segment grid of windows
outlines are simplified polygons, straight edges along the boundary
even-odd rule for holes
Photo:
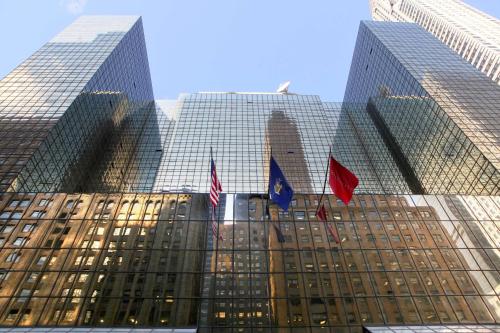
[[[328,144],[333,136],[326,126],[327,117],[317,96],[309,96],[274,94],[202,93],[183,96],[175,130],[159,168],[154,188],[157,191],[171,191],[186,190],[196,192],[208,192],[210,185],[207,169],[209,158],[210,147],[213,147],[218,171],[226,192],[246,192],[263,193],[267,192],[266,181],[270,148],[284,169],[291,168],[286,173],[289,180],[298,191],[308,193],[322,186],[322,177],[317,177],[317,173],[323,175],[328,153]],[[312,135],[316,135],[316,140],[312,140]],[[315,159],[324,157],[320,162]],[[294,164],[287,163],[292,159]]]
[[[97,330],[91,327],[56,327],[52,328],[44,327],[42,332],[55,332],[62,333],[66,332],[70,333],[75,332],[98,332],[102,333],[113,332],[119,332],[123,333],[125,332],[152,333],[195,333],[197,332],[196,328],[183,328],[179,329],[161,328],[127,328],[126,330],[123,328],[115,328],[109,327],[107,328],[101,327]],[[0,332],[9,332],[13,333],[18,332],[41,332],[40,328],[36,327],[28,328],[30,327],[22,327],[20,328],[0,328]]]
[[[370,168],[366,167],[354,173],[361,179],[371,178],[376,178],[381,185],[382,189],[372,188],[368,188],[368,193],[411,193],[408,183],[399,169],[397,164],[384,143],[383,138],[377,130],[373,122],[367,114],[365,105],[355,104],[343,103],[340,115],[340,123],[339,130],[352,128],[352,133],[359,138],[360,145],[356,145],[352,144],[353,140],[351,135],[344,133],[336,137],[336,140],[345,141],[342,146],[344,153],[348,156],[353,156],[358,164],[368,164],[374,171],[370,172]],[[353,153],[358,150],[362,150],[366,156],[365,159],[358,158],[364,154]],[[334,144],[333,151],[335,152],[338,146]]]
[[[391,133],[396,139],[399,144],[401,151],[408,161],[427,193],[458,193],[479,194],[490,193],[495,194],[499,192],[500,174],[471,141],[455,124],[451,122],[441,108],[433,100],[415,97],[400,98],[382,97],[377,97],[370,100],[371,112],[375,113],[383,118],[385,126],[391,129]],[[401,125],[401,114],[405,112],[411,112]]]
[[[207,192],[209,187],[209,174],[206,170],[210,147],[214,148],[218,169],[227,193],[265,193],[270,149],[298,193],[316,193],[321,191],[329,145],[335,157],[361,178],[357,193],[437,193],[496,194],[499,190],[500,176],[494,162],[486,157],[495,152],[495,145],[488,145],[489,155],[482,151],[481,145],[455,122],[441,97],[434,101],[423,87],[430,91],[429,74],[424,75],[425,86],[413,78],[422,71],[438,75],[433,62],[427,59],[414,68],[411,62],[403,62],[414,49],[401,51],[390,38],[380,42],[366,25],[362,24],[345,100],[343,105],[323,102],[316,96],[263,93],[203,93],[184,95],[177,101],[153,101],[141,25],[137,21],[127,32],[109,34],[122,36],[117,46],[98,41],[107,34],[100,34],[91,44],[111,52],[63,115],[58,120],[10,186],[10,190],[25,191],[53,191],[108,192],[112,191]],[[363,105],[350,102],[363,101],[370,96],[371,105],[398,147],[394,150],[381,127]],[[402,24],[396,30],[401,35],[416,27]],[[443,51],[431,43],[432,49],[438,50],[435,59],[443,59]],[[379,27],[378,34],[383,35],[393,30],[391,26],[384,30]],[[365,67],[365,50],[373,63]],[[464,64],[451,62],[450,68],[457,70]],[[59,37],[57,43],[70,43],[71,39]],[[79,34],[64,32],[60,36]],[[382,96],[375,97],[374,89]]]
[[[103,146],[110,146],[123,127],[133,131],[143,123],[153,101],[153,97],[141,20],[137,17],[102,17],[81,17],[30,57],[0,81],[0,190],[27,191],[81,191],[86,189],[87,180],[101,160],[106,156]],[[130,146],[123,149],[125,155],[134,149]]]
[[[362,23],[344,103],[325,103],[317,96],[274,93],[200,93],[183,95],[176,101],[154,101],[140,18],[85,17],[78,20],[0,82],[0,224],[0,325],[8,327],[52,326],[121,327],[197,327],[199,332],[360,332],[363,326],[478,324],[500,324],[500,197],[476,194],[498,194],[498,122],[495,118],[499,88],[456,60],[414,26]],[[323,198],[329,219],[324,223],[315,218],[330,146],[334,156],[360,178],[360,184],[349,206],[329,194]],[[296,192],[287,213],[265,200],[270,150]],[[223,190],[214,220],[217,226],[213,232],[208,201],[210,146],[213,150]]]
[[[125,174],[122,189],[131,192],[145,192],[152,191],[156,181],[157,175],[164,152],[168,151],[173,137],[178,114],[180,101],[172,100],[155,100],[156,112],[152,113],[145,125],[139,138],[136,151],[132,156]],[[103,191],[97,186],[96,191]],[[128,132],[124,135],[130,135]]]
[[[365,327],[366,331],[373,333],[383,332],[384,333],[426,333],[442,332],[457,333],[496,333],[500,332],[500,328],[498,326],[490,325],[432,325],[410,326],[398,326],[373,326]]]
[[[500,54],[499,50],[500,40],[500,27],[498,23],[498,19],[476,9],[461,1],[453,0],[429,1],[421,0],[391,1],[385,0],[369,0],[373,19],[379,21],[415,22],[431,33],[437,38],[456,52],[463,58],[500,85]]]
[[[364,129],[377,139],[379,154],[375,156],[368,156],[363,142],[350,121],[342,112],[340,103],[323,103],[317,96],[262,93],[200,93],[180,96],[179,101],[157,101],[156,115],[151,117],[142,133],[131,164],[124,177],[125,190],[168,192],[184,191],[193,192],[208,192],[210,184],[208,166],[210,147],[213,148],[218,172],[226,193],[263,193],[267,192],[268,161],[271,150],[296,192],[305,193],[316,193],[322,189],[329,147],[336,158],[360,177],[359,193],[377,192],[410,193],[405,182],[374,127]],[[353,106],[358,115],[369,121],[362,108]],[[377,176],[375,169],[384,175],[382,179]]]
[[[11,193],[1,195],[0,212],[20,211],[21,219],[2,218],[0,262],[0,320],[3,325],[73,326],[198,326],[201,332],[246,331],[267,331],[272,328],[287,331],[292,328],[309,331],[324,328],[360,331],[362,325],[475,323],[494,324],[500,321],[499,285],[500,281],[500,197],[409,195],[357,195],[347,207],[333,196],[326,197],[329,222],[319,222],[314,216],[318,195],[296,195],[287,214],[271,204],[268,218],[265,214],[266,201],[259,195],[225,194],[217,214],[217,231],[223,238],[213,237],[209,222],[207,194],[47,194],[25,195]],[[284,242],[278,242],[276,227],[282,231]],[[332,227],[337,237],[326,229],[327,223]]]
[[[471,66],[428,33],[415,24],[388,22],[366,22],[361,23],[344,99],[348,103],[368,103],[367,112],[378,120],[377,126],[384,139],[393,142],[387,145],[400,156],[404,156],[406,163],[414,174],[413,178],[419,181],[425,193],[499,194],[500,190],[500,152],[498,107],[500,103],[500,87]]]

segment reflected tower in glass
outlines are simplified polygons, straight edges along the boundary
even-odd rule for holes
[[[324,102],[319,96],[268,92],[205,92],[181,94],[177,100],[153,100],[141,19],[137,17],[82,17],[0,81],[0,176],[0,331],[119,332],[326,332],[399,331],[496,332],[500,321],[500,207],[496,132],[498,86],[415,25],[362,22],[344,103]],[[329,151],[361,181],[348,206],[329,192],[321,197]],[[286,212],[268,200],[267,191],[271,150],[296,193]],[[223,190],[214,214],[209,198],[211,148]],[[316,219],[319,200],[326,206],[327,222]]]
[[[500,103],[500,86],[490,80],[418,25],[410,23],[362,21],[360,26],[344,98],[344,108],[348,114],[352,103],[365,103],[367,113],[383,139],[386,146],[415,193],[450,193],[498,195],[500,188],[500,118],[498,114]],[[372,155],[378,152],[374,149],[370,149]],[[361,127],[362,123],[351,116]]]
[[[17,67],[0,81],[0,190],[23,191],[89,191],[89,177],[97,177],[116,189],[118,180],[106,174],[95,175],[94,169],[111,154],[116,161],[114,173],[119,175],[134,149],[135,140],[119,140],[120,131],[133,132],[137,138],[145,120],[153,108],[153,95],[143,31],[141,17],[85,16],[78,19]]]

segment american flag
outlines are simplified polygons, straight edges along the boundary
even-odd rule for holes
[[[212,227],[213,237],[215,238],[217,234],[216,209],[215,209],[218,204],[219,200],[219,193],[222,192],[222,187],[220,182],[217,176],[215,164],[211,157],[211,180],[210,199],[212,206]],[[219,240],[224,241],[222,235],[219,235]]]
[[[213,207],[212,212],[212,229],[213,237],[216,238],[217,232],[217,227],[216,214],[215,207]],[[224,240],[221,234],[219,234],[219,238],[222,242]]]
[[[215,164],[212,158],[211,160],[211,179],[210,200],[214,208],[218,205],[219,199],[219,193],[222,192],[222,187],[220,181],[219,181],[217,176]]]

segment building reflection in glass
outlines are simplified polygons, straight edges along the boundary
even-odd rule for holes
[[[333,148],[336,158],[362,176],[359,193],[382,192],[387,189],[397,193],[409,193],[409,189],[379,136],[375,127],[363,126],[372,138],[365,141],[346,117],[340,103],[323,103],[318,96],[270,93],[204,93],[182,94],[171,109],[176,111],[171,122],[159,120],[161,147],[139,145],[135,155],[150,156],[150,151],[161,150],[160,163],[144,163],[138,168],[124,174],[125,182],[134,183],[133,177],[150,179],[140,174],[154,175],[153,192],[179,192],[208,193],[210,184],[209,175],[206,171],[210,148],[212,146],[219,176],[227,193],[266,193],[270,148],[297,193],[318,193],[322,190],[329,145]],[[368,142],[376,144],[379,155],[369,156],[364,146]],[[357,115],[366,121],[370,121],[363,107],[356,106]],[[152,190],[139,184],[132,187],[146,192]],[[149,135],[147,129],[142,135]],[[141,160],[135,156],[133,160]],[[376,172],[382,175],[380,179]]]
[[[137,16],[84,16],[79,18],[36,52],[0,81],[0,191],[39,192],[91,192],[97,189],[94,185],[98,183],[112,191],[118,191],[122,181],[125,166],[134,151],[134,144],[147,117],[154,109],[154,101],[141,18]],[[94,171],[101,163],[113,157],[115,167],[108,174]],[[133,134],[134,140],[128,140],[123,131]]]
[[[267,122],[266,131],[266,146],[268,146],[268,156],[272,150],[273,156],[279,165],[295,192],[300,193],[313,193],[312,183],[305,155],[299,130],[296,119],[288,117],[285,110],[273,109]],[[269,168],[269,162],[266,167]],[[269,155],[266,160],[270,159]]]
[[[333,196],[327,196],[328,222],[338,234],[341,243],[337,243],[322,223],[314,218],[318,196],[297,194],[287,214],[271,204],[268,217],[265,216],[266,201],[261,195],[237,194],[226,197],[218,212],[218,229],[224,240],[212,238],[206,194],[1,194],[0,207],[1,230],[0,235],[0,324],[8,326],[51,326],[55,325],[200,327],[200,331],[266,331],[273,330],[361,327],[361,325],[475,323],[494,323],[500,321],[499,291],[500,257],[497,220],[500,213],[499,198],[493,197],[410,195],[357,195],[347,207]],[[280,226],[286,241],[279,243],[270,221]]]
[[[442,193],[452,194],[498,195],[500,191],[499,133],[498,108],[500,104],[500,86],[455,54],[444,44],[416,24],[397,22],[378,22],[362,21],[360,26],[344,99],[344,106],[353,103],[367,104],[366,112],[373,121],[411,189],[411,193],[428,194]],[[357,112],[351,117],[358,127],[363,128],[364,120]],[[376,155],[378,148],[367,144],[370,156]],[[400,191],[391,193],[404,193]]]

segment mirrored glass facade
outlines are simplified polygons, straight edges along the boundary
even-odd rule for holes
[[[493,325],[420,325],[416,326],[369,326],[365,328],[364,332],[368,332],[375,333],[379,332],[390,333],[413,333],[448,332],[453,333],[457,332],[466,333],[480,333],[478,332],[487,333],[496,333],[500,331],[500,327]]]
[[[141,18],[138,17],[88,16],[80,18],[36,52],[0,81],[0,190],[21,191],[89,191],[88,180],[94,177],[113,188],[117,188],[116,180],[107,174],[99,175],[94,173],[96,167],[110,156],[117,160],[129,159],[136,143],[132,141],[120,141],[120,132],[124,130],[138,134],[148,114],[154,110],[153,95]],[[117,174],[125,170],[113,170]]]
[[[418,187],[422,193],[498,194],[500,190],[500,118],[498,114],[500,103],[500,86],[490,80],[418,25],[409,23],[363,21],[360,25],[344,99],[345,103],[364,103],[368,113],[394,157],[399,156],[398,164],[401,170],[407,170],[405,177],[415,184],[413,194]]]
[[[112,191],[137,192],[178,192],[205,193],[209,191],[210,181],[207,164],[212,146],[218,171],[226,193],[267,193],[269,155],[272,147],[273,154],[296,191],[302,193],[316,193],[322,190],[327,157],[330,147],[335,157],[356,173],[364,175],[358,188],[358,193],[412,193],[376,128],[366,114],[364,107],[353,105],[349,108],[351,115],[343,111],[341,103],[322,102],[319,96],[270,93],[195,93],[181,95],[178,100],[155,100],[155,111],[149,114],[140,133],[128,130],[120,132],[120,142],[137,142],[129,158],[117,158],[111,154],[100,165],[101,169],[89,180],[88,191],[105,192]],[[368,155],[366,145],[371,145],[378,150],[377,154]],[[357,128],[351,117],[357,117],[363,124],[363,128]],[[106,175],[102,179],[96,175]]]
[[[391,0],[369,0],[372,18],[377,21],[415,22],[431,33],[438,39],[455,51],[464,59],[500,85],[500,25],[497,18],[480,11],[461,0],[442,0],[438,1],[418,0],[407,0],[403,1]]]
[[[499,147],[491,144],[488,152],[479,144],[493,132],[482,131],[473,138],[456,119],[441,95],[432,94],[411,66],[402,65],[403,55],[362,23],[344,103],[324,102],[319,96],[284,93],[211,92],[183,94],[176,100],[155,100],[153,96],[140,17],[82,17],[0,82],[0,127],[0,169],[0,331],[69,331],[217,332],[353,332],[409,329],[417,331],[478,329],[485,333],[500,322],[500,199],[498,195],[498,168],[490,156]],[[335,158],[355,173],[361,182],[348,206],[328,192],[323,199],[327,212],[327,222],[318,221],[315,214],[323,187],[329,149]],[[296,193],[287,213],[268,201],[266,195],[271,151]],[[213,219],[209,202],[211,146],[223,190]],[[424,37],[421,42],[435,51],[440,65],[446,64],[449,55]],[[496,116],[494,98],[477,107]],[[398,24],[393,32],[396,37],[414,29]],[[436,62],[428,75],[442,75]],[[42,92],[55,94],[49,107]],[[21,149],[28,138],[34,138],[29,149]],[[19,71],[28,70],[37,86]],[[74,75],[79,85],[65,85]],[[380,35],[392,30],[386,25]],[[492,128],[485,117],[484,128]]]
[[[146,172],[151,175],[155,174],[153,186],[144,190],[158,192],[186,191],[207,193],[210,187],[210,180],[207,168],[211,146],[214,153],[218,171],[226,193],[267,193],[269,157],[272,148],[273,155],[281,166],[295,190],[301,193],[316,193],[322,191],[327,155],[330,147],[337,158],[355,172],[364,176],[358,189],[360,193],[382,192],[386,186],[394,193],[409,193],[395,164],[383,162],[391,159],[388,150],[381,144],[378,157],[367,157],[363,142],[349,118],[343,115],[340,103],[323,103],[318,96],[268,93],[199,93],[182,95],[177,102],[158,101],[158,132],[162,133],[160,146],[155,140],[149,140],[150,145],[139,148],[138,153],[160,151],[161,157],[157,171],[144,171],[149,167],[144,164],[138,172]],[[383,168],[391,177],[391,182],[376,176],[375,167]],[[380,137],[373,126],[371,130],[373,136]],[[365,113],[363,108],[356,107],[356,112]],[[158,166],[153,162],[150,168]],[[126,174],[129,178],[134,172]]]
[[[320,222],[314,217],[318,195],[296,195],[287,214],[271,204],[269,215],[265,214],[266,200],[259,196],[244,194],[226,194],[217,212],[217,231],[223,238],[213,237],[209,221],[208,194],[9,194],[1,196],[0,206],[2,225],[0,236],[0,319],[3,325],[175,326],[198,326],[200,331],[286,331],[290,328],[308,331],[324,328],[337,329],[358,328],[370,324],[398,324],[495,323],[500,319],[499,296],[500,274],[500,198],[482,196],[358,195],[347,207],[333,196],[327,196],[328,222]],[[285,240],[279,243],[274,225],[280,228]],[[337,235],[339,243],[326,228],[328,224]]]

